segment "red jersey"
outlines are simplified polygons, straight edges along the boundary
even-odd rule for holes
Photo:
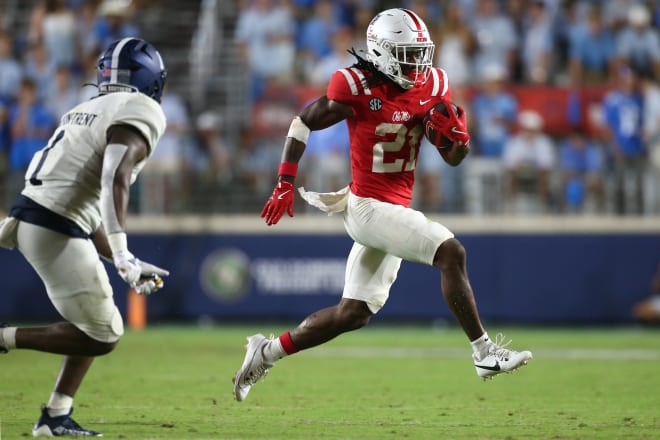
[[[451,91],[446,73],[441,69],[432,67],[430,77],[424,85],[403,91],[391,81],[385,81],[374,86],[368,86],[365,81],[365,71],[354,67],[337,70],[331,77],[326,94],[328,98],[352,107],[354,115],[346,120],[349,132],[352,179],[350,186],[351,192],[361,197],[373,198],[394,204],[409,206],[411,200],[414,181],[414,171],[418,155],[420,143],[424,134],[422,124],[422,120],[431,107],[444,100],[451,101]]]

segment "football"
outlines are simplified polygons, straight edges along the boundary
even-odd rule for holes
[[[469,145],[464,145],[454,142],[442,135],[439,131],[435,129],[434,125],[431,121],[432,112],[439,112],[446,117],[450,117],[447,107],[447,103],[443,102],[440,102],[430,109],[423,120],[424,133],[427,139],[435,146],[445,162],[451,166],[457,166],[463,160],[470,150]],[[454,112],[458,113],[458,107],[453,103],[448,103],[449,105],[453,106]]]
[[[452,147],[454,143],[439,132],[430,124],[432,112],[439,112],[443,115],[449,118],[447,107],[445,102],[440,102],[431,108],[424,118],[423,121],[424,132],[427,139],[438,148],[448,148]],[[456,113],[458,108],[454,103],[450,103]]]

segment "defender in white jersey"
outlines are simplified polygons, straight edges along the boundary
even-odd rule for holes
[[[94,358],[112,351],[123,332],[122,318],[115,304],[108,276],[99,256],[114,264],[121,278],[141,294],[150,294],[161,288],[167,271],[139,260],[129,251],[124,230],[130,187],[153,151],[166,126],[165,116],[159,104],[166,77],[166,70],[158,51],[146,41],[135,38],[125,38],[110,45],[100,56],[97,68],[99,96],[77,106],[64,115],[48,143],[33,158],[25,175],[25,188],[12,206],[9,216],[0,223],[0,245],[7,248],[17,247],[41,278],[51,302],[66,321],[43,327],[19,328],[0,325],[0,353],[14,348],[29,349],[64,355],[64,361],[53,391],[33,429],[33,436],[101,436],[98,432],[83,428],[71,418],[73,399]]]

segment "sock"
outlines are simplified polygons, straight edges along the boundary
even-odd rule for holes
[[[16,335],[17,327],[7,327],[5,328],[0,328],[0,346],[5,346],[8,350],[16,348]]]
[[[50,417],[56,417],[66,415],[70,412],[72,405],[73,401],[73,397],[57,392],[52,392],[47,405],[48,413]]]
[[[289,332],[285,332],[279,337],[270,341],[263,351],[264,357],[269,361],[274,362],[288,355],[298,352],[298,349],[293,344]]]
[[[480,360],[488,353],[489,348],[492,343],[488,336],[487,332],[484,332],[484,334],[475,340],[470,342],[473,350],[474,355]]]

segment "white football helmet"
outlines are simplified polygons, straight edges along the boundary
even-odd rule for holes
[[[418,15],[408,9],[396,8],[382,11],[372,19],[367,30],[367,58],[377,69],[403,88],[408,89],[425,83],[429,76],[435,47],[425,24]]]

